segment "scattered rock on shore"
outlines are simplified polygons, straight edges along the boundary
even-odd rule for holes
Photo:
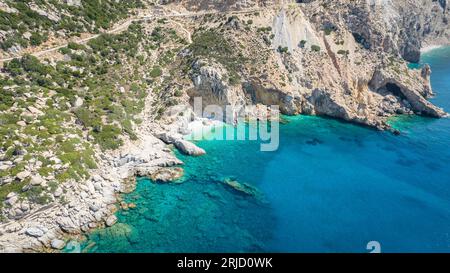
[[[158,135],[158,138],[167,144],[172,144],[181,152],[187,155],[198,156],[206,154],[205,150],[199,147],[193,143],[182,139],[181,136],[175,135],[177,136],[170,135],[167,133],[163,133]]]
[[[41,237],[45,234],[44,231],[39,228],[35,227],[31,227],[31,228],[26,229],[25,233],[30,236],[35,237]]]
[[[109,227],[114,225],[118,220],[116,216],[114,215],[109,216],[106,220],[106,225]]]
[[[153,173],[150,177],[153,181],[158,182],[164,182],[164,183],[176,181],[182,177],[184,173],[183,169],[179,167],[175,167],[173,168],[161,168]]]
[[[65,246],[65,242],[62,240],[57,239],[53,239],[51,242],[51,246],[53,249],[60,250],[64,248]]]
[[[206,154],[205,150],[197,146],[191,142],[185,140],[179,139],[174,143],[175,147],[183,153],[187,155],[196,156],[198,156]]]

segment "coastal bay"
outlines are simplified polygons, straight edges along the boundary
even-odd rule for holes
[[[421,117],[400,116],[391,120],[392,126],[402,132],[400,136],[334,120],[317,117],[299,116],[286,118],[290,123],[281,126],[280,149],[274,153],[261,153],[257,142],[243,141],[201,141],[196,143],[208,153],[201,157],[178,156],[185,164],[185,177],[177,184],[155,183],[148,179],[138,179],[137,190],[124,197],[126,201],[136,203],[136,208],[118,211],[119,223],[112,227],[94,231],[84,243],[86,252],[234,252],[243,251],[255,252],[266,251],[297,252],[368,252],[366,246],[369,241],[379,241],[382,252],[401,252],[405,251],[436,252],[447,251],[449,246],[448,229],[450,225],[450,202],[449,174],[446,164],[450,159],[449,144],[450,122],[447,118],[438,120]],[[450,48],[446,47],[430,51],[423,55],[421,63],[429,63],[433,71],[431,79],[436,95],[432,102],[445,109],[450,109]],[[247,183],[262,193],[262,198],[242,193],[224,183],[226,179]]]
[[[340,252],[422,252],[447,251],[448,247],[448,148],[449,116],[448,73],[450,30],[448,1],[403,0],[391,1],[266,0],[200,1],[185,0],[25,1],[0,0],[0,141],[0,252]],[[219,129],[228,129],[227,139],[235,137],[234,141],[212,140],[209,136],[220,134]],[[242,139],[241,129],[248,129],[247,141]],[[252,117],[261,123],[257,130],[251,123]],[[272,118],[281,114],[281,127]]]

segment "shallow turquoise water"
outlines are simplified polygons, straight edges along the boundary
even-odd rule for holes
[[[328,119],[301,116],[287,118],[289,123],[280,127],[280,149],[275,153],[259,152],[259,143],[248,141],[204,141],[197,143],[209,153],[199,158],[179,156],[186,163],[184,183],[178,184],[156,184],[146,179],[139,179],[136,191],[126,196],[126,201],[136,203],[136,209],[118,212],[119,223],[112,227],[91,233],[84,246],[89,252],[262,252],[266,251],[287,252],[366,252],[367,243],[374,240],[380,242],[382,252],[450,252],[450,171],[447,166],[450,161],[450,119],[439,120],[415,117],[401,117],[394,124],[404,132],[398,136]],[[421,61],[433,65],[432,83],[437,96],[432,101],[450,111],[450,47],[429,52]],[[262,197],[257,198],[240,193],[223,183],[224,179],[231,178],[251,184],[261,192]]]

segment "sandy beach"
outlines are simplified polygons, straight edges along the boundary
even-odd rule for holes
[[[426,53],[433,50],[443,47],[443,45],[430,45],[426,46],[422,48],[420,49],[422,50],[420,50],[422,54],[425,53]]]

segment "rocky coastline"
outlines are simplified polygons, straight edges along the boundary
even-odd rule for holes
[[[420,70],[409,70],[406,60],[416,61],[427,48],[423,45],[445,44],[449,37],[448,23],[444,23],[449,6],[429,1],[423,11],[410,0],[400,1],[383,6],[370,5],[369,1],[321,1],[317,0],[287,5],[268,6],[267,1],[250,1],[252,5],[262,7],[250,13],[223,15],[228,6],[224,4],[210,6],[206,0],[195,6],[197,12],[212,9],[221,9],[218,15],[200,15],[187,18],[181,24],[189,35],[188,42],[170,32],[177,39],[173,48],[178,48],[182,40],[184,49],[175,53],[166,48],[175,60],[168,68],[154,67],[146,81],[157,83],[145,93],[145,106],[140,116],[142,122],[135,126],[135,138],[120,138],[123,143],[118,149],[105,151],[95,147],[94,156],[97,168],[89,170],[89,179],[78,181],[73,180],[56,185],[50,199],[59,201],[40,206],[24,200],[15,192],[9,193],[4,200],[9,221],[0,224],[0,252],[58,252],[70,241],[80,239],[89,230],[114,225],[118,219],[113,215],[121,205],[120,195],[134,190],[136,176],[145,176],[164,183],[183,176],[182,162],[174,155],[173,148],[192,156],[201,156],[207,152],[182,137],[189,133],[189,123],[201,121],[192,111],[193,97],[202,97],[204,105],[230,106],[243,112],[249,111],[250,106],[279,105],[281,113],[289,115],[320,115],[344,120],[382,130],[391,130],[387,120],[394,115],[415,114],[439,118],[447,116],[446,112],[426,100],[434,95],[430,83],[431,67],[425,66]],[[17,173],[18,181],[30,180],[30,185],[50,187],[50,180],[27,170]],[[161,1],[169,10],[184,11],[193,1]],[[35,106],[26,107],[29,118],[43,115],[40,107],[45,108],[45,101],[38,98]],[[408,12],[420,15],[416,27],[404,26]],[[164,50],[147,54],[148,59],[154,61],[169,55]],[[75,109],[83,105],[83,100],[77,96],[67,108]],[[156,39],[162,36],[158,27],[151,26],[148,34]],[[248,189],[229,180],[228,185],[240,191]],[[176,75],[171,82],[154,79],[161,76]],[[233,0],[232,10],[248,8]],[[130,91],[121,86],[118,92],[122,94]],[[18,121],[17,126],[23,127],[27,125],[24,121]],[[10,168],[12,164],[2,164],[0,168]],[[205,46],[213,49],[213,53],[203,50]],[[398,7],[403,4],[407,7],[406,11]],[[62,162],[55,163],[62,168]],[[405,32],[397,31],[405,27]]]
[[[69,241],[81,239],[84,233],[90,230],[115,224],[117,219],[114,215],[118,208],[121,201],[120,195],[134,190],[137,176],[150,177],[156,181],[170,182],[182,176],[183,169],[179,167],[183,164],[174,154],[172,148],[161,140],[166,138],[175,139],[174,146],[179,148],[181,152],[193,155],[201,155],[206,152],[192,143],[164,133],[165,138],[160,136],[156,137],[155,130],[160,130],[158,125],[148,123],[140,128],[137,140],[127,142],[118,150],[106,153],[99,151],[96,156],[98,160],[98,169],[91,173],[91,179],[81,182],[69,182],[60,185],[54,193],[55,197],[64,196],[66,201],[59,203],[54,203],[28,211],[25,217],[0,225],[0,252],[52,252],[62,250]],[[7,200],[12,206],[11,210],[23,209],[24,205],[16,199],[16,195],[10,195]],[[172,126],[172,130],[178,130],[177,126]]]

